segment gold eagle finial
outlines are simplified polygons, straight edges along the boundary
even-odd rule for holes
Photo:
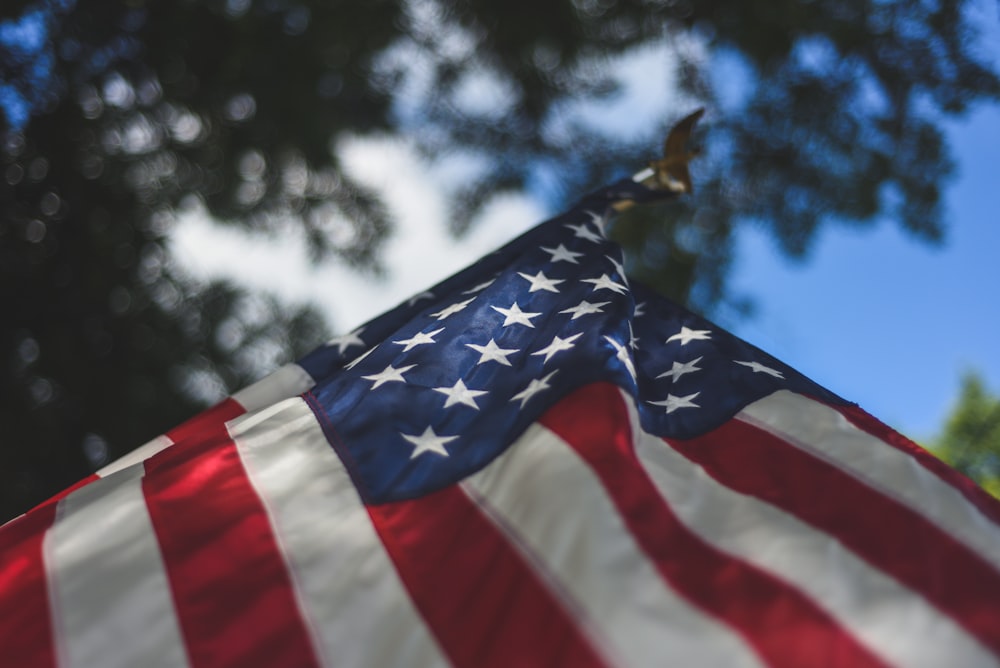
[[[699,109],[679,121],[670,131],[664,143],[664,153],[662,159],[650,161],[649,166],[653,171],[652,181],[660,187],[681,193],[690,193],[694,191],[688,167],[688,162],[700,154],[700,150],[688,150],[687,145],[691,134],[697,122],[704,115],[704,109]]]

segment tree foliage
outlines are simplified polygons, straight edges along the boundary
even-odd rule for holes
[[[0,287],[4,316],[0,331],[3,443],[0,447],[1,514],[19,511],[152,436],[282,357],[287,359],[322,340],[323,327],[316,313],[292,310],[224,285],[197,285],[171,262],[165,245],[178,211],[201,205],[219,221],[262,233],[277,233],[291,221],[305,229],[316,258],[334,258],[377,273],[380,246],[392,229],[384,206],[343,168],[337,148],[342,139],[390,133],[407,137],[430,159],[459,154],[477,165],[455,189],[452,227],[462,232],[489,198],[503,189],[542,189],[553,207],[652,158],[668,124],[697,105],[708,105],[711,119],[697,197],[658,211],[637,211],[617,228],[637,274],[702,311],[735,302],[725,286],[736,224],[750,220],[769,229],[784,251],[804,255],[818,228],[832,219],[866,223],[888,214],[917,237],[936,241],[943,231],[939,198],[951,166],[941,130],[941,118],[1000,95],[999,79],[976,54],[976,32],[964,1],[756,0],[576,0],[559,4],[511,0],[369,0],[354,3],[311,0],[136,0],[95,4],[64,0],[5,1],[0,24],[0,108],[5,118],[0,155]],[[617,59],[651,47],[662,54],[648,81],[672,80],[676,94],[659,122],[642,121],[625,133],[594,122],[585,110],[611,108],[624,88]],[[735,105],[713,66],[721,55],[741,65],[740,95]]]
[[[990,493],[1000,499],[1000,397],[988,391],[980,377],[974,373],[969,373],[963,378],[959,397],[940,434],[933,442],[932,447],[936,454],[958,470],[977,482]]]

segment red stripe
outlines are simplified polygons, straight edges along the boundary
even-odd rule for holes
[[[3,665],[45,668],[56,665],[43,550],[44,535],[55,519],[56,504],[47,504],[3,526],[0,530],[0,630],[0,655]]]
[[[246,413],[245,408],[234,399],[230,397],[209,408],[170,430],[166,434],[175,444],[192,437],[200,438],[206,429],[214,430],[219,428],[225,422]]]
[[[272,533],[266,511],[247,478],[236,448],[222,424],[218,422],[200,434],[190,434],[181,442],[147,461],[143,489],[153,525],[160,545],[180,623],[193,666],[317,666],[311,641],[297,606],[285,564]]]
[[[450,487],[419,499],[375,506],[368,509],[374,525],[413,600],[451,662],[458,667],[579,667],[603,665],[600,658],[571,618],[522,557],[459,487]]]
[[[856,427],[895,448],[911,456],[926,469],[957,490],[974,506],[994,523],[1000,526],[1000,500],[990,495],[974,482],[922,448],[917,444],[898,433],[857,406],[830,406],[847,418]]]
[[[869,487],[839,469],[750,424],[734,420],[701,437],[687,441],[671,440],[669,444],[702,467],[722,484],[775,505],[839,540],[861,557],[923,596],[966,628],[995,652],[1000,652],[1000,574],[984,560],[909,508]]]
[[[596,473],[633,535],[667,582],[690,601],[741,633],[770,666],[794,668],[809,665],[848,666],[853,667],[885,665],[799,590],[752,565],[719,551],[686,527],[666,503],[635,454],[627,410],[618,387],[607,384],[593,384],[580,389],[558,403],[539,422],[569,444]]]

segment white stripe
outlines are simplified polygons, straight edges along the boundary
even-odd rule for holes
[[[831,536],[818,531],[776,507],[723,486],[659,438],[642,431],[632,398],[627,395],[624,400],[629,412],[638,457],[657,488],[678,518],[692,531],[721,550],[754,565],[795,586],[836,619],[842,627],[891,664],[932,668],[951,665],[974,666],[995,666],[996,658],[947,616],[890,577],[868,565]]]
[[[56,520],[44,539],[44,557],[49,578],[54,632],[60,665],[104,668],[145,666],[186,666],[187,659],[158,545],[141,490],[142,465],[137,465],[75,491],[59,502]]]
[[[886,444],[850,423],[843,415],[829,407],[797,394],[782,390],[749,405],[736,417],[819,457],[863,482],[900,502],[958,540],[1000,570],[1000,527],[987,518],[956,489],[925,468],[908,454]]]
[[[103,478],[110,476],[111,474],[144,461],[173,444],[173,441],[165,435],[161,435],[157,437],[113,462],[98,470],[95,474]]]
[[[588,630],[598,633],[594,639],[607,655],[626,666],[758,666],[757,656],[733,631],[694,607],[665,584],[658,571],[637,544],[595,474],[559,436],[536,424],[529,428],[519,440],[489,466],[462,483],[466,490],[529,557],[544,579],[549,580]]]
[[[259,381],[233,394],[232,398],[245,408],[248,412],[257,410],[282,400],[294,397],[312,388],[315,384],[314,379],[299,365],[292,363],[283,366]]]
[[[314,644],[324,666],[443,666],[448,664],[410,600],[378,536],[345,468],[327,441],[310,408],[297,397],[231,422],[229,428],[250,480],[267,509],[275,537],[285,557],[300,607],[313,635]]]

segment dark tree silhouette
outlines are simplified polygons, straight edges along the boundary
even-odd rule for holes
[[[392,229],[382,204],[342,169],[335,146],[344,137],[394,133],[409,137],[430,159],[454,152],[480,158],[481,169],[455,185],[453,229],[462,232],[492,194],[535,184],[543,171],[551,207],[651,159],[669,123],[699,104],[709,106],[706,160],[696,168],[697,195],[659,210],[634,210],[616,232],[632,253],[635,273],[702,311],[736,303],[725,287],[734,225],[750,219],[766,227],[789,254],[803,255],[820,226],[833,219],[870,223],[887,214],[920,239],[937,240],[944,230],[938,200],[951,167],[939,124],[944,117],[1000,95],[998,77],[976,56],[975,26],[966,18],[967,3],[837,0],[637,0],[542,3],[519,0],[368,0],[354,3],[299,0],[199,0],[78,3],[73,0],[5,1],[0,18],[0,106],[5,122],[0,150],[0,344],[3,442],[0,446],[0,517],[23,510],[179,421],[204,404],[322,340],[325,332],[320,316],[222,285],[200,286],[175,268],[164,247],[178,210],[200,203],[220,222],[271,233],[291,221],[305,228],[314,254],[377,272],[380,245]],[[676,115],[623,137],[588,122],[573,109],[612,102],[619,90],[613,59],[639,47],[666,43],[672,52],[648,78],[677,77]],[[736,108],[721,105],[710,65],[712,54],[726,54],[745,68],[744,95]],[[471,94],[483,82],[492,93],[489,105]]]

